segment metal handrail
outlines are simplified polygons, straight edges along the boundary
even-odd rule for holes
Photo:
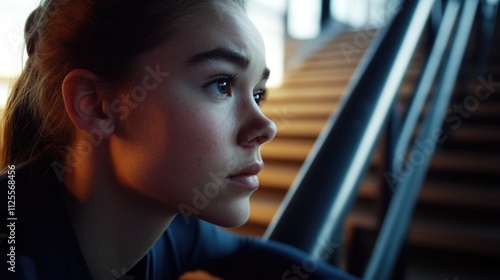
[[[397,184],[370,260],[363,279],[368,280],[388,279],[393,269],[395,262],[408,231],[409,226],[414,208],[429,165],[439,137],[436,133],[441,128],[447,107],[450,101],[471,32],[478,6],[478,0],[466,0],[459,16],[460,1],[449,0],[438,35],[417,91],[419,101],[428,92],[440,66],[430,59],[443,54],[443,44],[447,45],[451,43],[449,55],[444,55],[444,59],[438,60],[445,66],[439,81],[439,86],[430,103],[428,113],[422,122],[419,134],[413,144],[409,154],[418,153],[420,158],[417,168]],[[423,106],[423,102],[417,102],[412,104],[415,108],[410,109],[411,114],[407,116],[407,121],[397,147],[398,152],[394,155],[399,155],[406,152],[411,134],[414,129]],[[458,22],[458,27],[454,34],[452,28]],[[426,147],[424,152],[421,143]],[[455,35],[451,41],[451,35]]]
[[[340,109],[331,116],[303,165],[266,232],[263,237],[290,244],[312,254],[315,258],[334,263],[338,256],[337,252],[333,252],[324,244],[341,243],[343,224],[356,196],[361,180],[365,175],[376,144],[403,79],[422,34],[434,1],[404,1],[400,11],[393,19],[393,24],[389,24],[374,41],[357,70],[340,105]]]

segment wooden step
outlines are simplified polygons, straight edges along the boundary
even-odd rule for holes
[[[464,219],[460,217],[452,218],[449,213],[443,216],[437,215],[435,211],[430,213],[425,213],[417,209],[412,221],[410,232],[410,239],[413,244],[444,248],[470,253],[486,254],[500,256],[500,219],[489,221],[492,223],[478,223],[473,219]],[[457,215],[461,214],[457,211]]]
[[[302,119],[296,119],[292,121],[276,121],[275,123],[277,127],[277,133],[278,137],[292,137],[310,139],[316,139],[319,134],[322,130],[327,120],[319,119],[306,120]]]
[[[500,210],[500,188],[494,187],[498,185],[493,182],[479,183],[465,183],[456,179],[436,178],[428,177],[425,181],[420,194],[419,202],[430,204],[436,204],[484,209],[495,209]],[[294,165],[275,164],[271,163],[266,165],[263,171],[259,176],[261,183],[261,189],[279,190],[286,192],[297,176],[300,166]],[[362,183],[359,190],[358,197],[365,199],[378,199],[378,194],[383,174],[369,173]]]
[[[259,192],[259,190],[252,195],[251,200],[250,216],[248,222],[257,225],[265,227],[270,223],[278,208],[284,196],[284,192],[280,195],[273,194],[271,195],[265,192]]]
[[[321,83],[325,82],[338,83],[345,83],[350,80],[353,71],[347,71],[343,70],[337,71],[328,71],[332,69],[325,69],[323,70],[313,70],[306,72],[304,72],[299,75],[289,76],[283,81],[283,85],[288,85],[300,83]]]
[[[299,120],[285,124],[277,123],[278,129],[278,137],[261,148],[262,155],[265,160],[278,160],[302,162],[306,159],[319,131],[324,124],[323,120]],[[500,162],[498,155],[484,154],[479,154],[468,151],[444,150],[438,150],[432,156],[430,165],[430,169],[439,170],[453,170],[457,172],[483,174],[487,173],[494,174],[498,173]],[[404,160],[405,167],[418,168],[423,157],[429,153],[425,142],[420,145],[419,150],[413,154],[413,156]],[[382,154],[380,150],[376,150],[373,156],[372,162],[381,162]],[[297,139],[286,137],[293,134]],[[317,127],[313,127],[313,123],[317,123]],[[302,123],[303,127],[299,126],[298,123]]]
[[[457,219],[451,219],[430,213],[425,213],[417,210],[412,219],[409,236],[409,241],[412,246],[424,246],[438,248],[444,248],[461,252],[484,254],[500,256],[500,223],[487,225],[475,223],[472,219],[468,221]],[[378,226],[374,223],[370,226],[370,221],[376,220],[376,213],[369,208],[355,208],[350,214],[350,216],[361,216],[357,220],[363,222],[346,224],[346,226],[369,228]]]
[[[449,151],[439,151],[434,155],[430,165],[430,169],[446,171],[452,171],[458,174],[475,174],[480,177],[483,174],[499,174],[500,159],[497,155],[483,154],[477,154],[469,152]]]
[[[424,184],[420,193],[419,202],[430,204],[443,205],[475,209],[492,209],[497,211],[500,210],[500,189],[496,184],[492,183],[487,185],[483,184],[469,184],[463,183],[457,180],[451,181],[428,178]]]
[[[335,68],[340,69],[354,69],[364,55],[364,50],[356,54],[347,55],[340,51],[336,51],[329,54],[319,54],[308,59],[299,67],[294,71],[302,71],[306,72],[312,69],[316,69]],[[424,55],[422,52],[416,52],[413,58],[414,62],[418,64],[423,61]]]
[[[319,82],[327,80],[336,80],[349,81],[349,80],[355,71],[355,68],[351,67],[347,68],[337,68],[335,67],[325,68],[312,68],[305,71],[297,71],[291,73],[285,77],[284,84],[291,82]],[[421,62],[417,62],[409,68],[406,74],[406,78],[405,82],[410,82],[414,83],[420,75],[420,68],[416,67],[422,64]]]
[[[345,86],[341,87],[334,87],[330,88],[318,87],[313,87],[306,89],[298,87],[296,88],[292,87],[288,88],[280,88],[270,89],[270,93],[268,99],[265,104],[264,107],[270,103],[277,102],[287,102],[287,103],[296,101],[299,102],[316,103],[320,103],[326,100],[337,100],[344,95]],[[289,97],[291,101],[286,101]]]
[[[500,130],[498,127],[487,125],[474,125],[466,124],[454,130],[451,130],[448,134],[451,139],[446,141],[452,141],[457,143],[461,143],[462,146],[473,145],[477,147],[482,143],[487,145],[489,144],[494,145],[500,143]]]
[[[264,160],[273,160],[296,161],[303,162],[309,153],[315,141],[306,139],[284,139],[278,138],[266,144],[261,147],[261,155]]]
[[[290,187],[298,172],[301,166],[297,164],[283,164],[285,163],[274,164],[266,160],[263,170],[259,174],[259,180],[261,187],[264,186],[267,188],[285,191]]]
[[[332,113],[336,108],[336,102],[328,102],[317,104],[313,103],[313,104],[308,103],[302,104],[276,104],[276,102],[262,107],[262,112],[268,117],[274,121],[284,121],[285,119],[289,122],[292,122],[296,119],[309,119],[313,118],[320,119],[327,119]]]
[[[285,80],[294,79],[299,79],[314,78],[318,76],[325,77],[344,77],[347,81],[353,73],[355,69],[351,68],[345,68],[341,69],[333,68],[329,68],[327,69],[310,69],[312,70],[306,72],[302,71],[293,71],[285,76]]]
[[[281,89],[270,89],[270,93],[267,101],[263,104],[263,109],[268,109],[266,108],[275,104],[281,105],[282,104],[286,104],[295,103],[299,102],[299,104],[313,104],[326,102],[331,103],[336,103],[343,96],[344,92],[343,88],[339,90],[328,88],[314,88],[306,90],[302,89],[294,88],[285,89],[279,88]]]
[[[334,98],[341,98],[345,94],[347,89],[350,84],[350,80],[343,84],[331,84],[327,87],[323,87],[322,84],[310,84],[309,86],[303,85],[302,86],[296,85],[284,85],[280,88],[270,89],[270,93],[268,101],[264,104],[264,108],[268,103],[271,103],[274,98],[279,96],[280,100],[284,100],[286,96],[290,96],[293,100],[310,100],[310,102],[314,102],[315,98],[321,97]],[[415,85],[406,83],[401,85],[400,89],[398,91],[398,95],[403,97],[406,99],[413,93]]]

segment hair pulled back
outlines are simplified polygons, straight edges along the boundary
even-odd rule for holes
[[[195,8],[215,2],[224,5],[229,3],[244,7],[243,0],[150,0],[146,1],[130,0],[45,0],[29,15],[25,27],[25,39],[28,59],[10,94],[3,121],[3,140],[1,152],[1,169],[5,169],[8,164],[24,165],[44,157],[56,160],[62,157],[64,147],[70,143],[73,136],[73,126],[65,110],[61,90],[62,83],[65,77],[71,70],[79,68],[86,69],[92,72],[105,82],[116,82],[125,81],[134,71],[134,63],[139,55],[157,46],[175,32],[182,32],[182,22],[189,19]]]

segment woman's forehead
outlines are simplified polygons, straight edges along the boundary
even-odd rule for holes
[[[223,5],[217,1],[205,9],[199,9],[191,18],[190,22],[186,27],[181,29],[184,38],[189,37],[183,42],[203,48],[208,48],[225,47],[237,50],[243,54],[251,57],[253,51],[265,53],[264,42],[260,33],[242,9],[234,5]]]
[[[153,60],[159,58],[163,61],[180,66],[187,63],[199,54],[206,53],[215,50],[229,50],[234,53],[245,59],[250,66],[254,65],[264,69],[266,65],[265,60],[265,49],[262,37],[257,29],[241,8],[231,5],[220,8],[211,5],[205,9],[198,9],[190,15],[190,19],[170,37],[155,51],[146,54],[146,57],[151,56]]]

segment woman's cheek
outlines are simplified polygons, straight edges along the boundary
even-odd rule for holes
[[[206,106],[210,108],[201,107],[194,110],[192,115],[187,119],[192,123],[188,126],[192,128],[187,131],[196,142],[192,144],[199,145],[204,149],[231,149],[232,138],[234,138],[234,135],[231,122],[232,118],[225,107],[226,106]]]

